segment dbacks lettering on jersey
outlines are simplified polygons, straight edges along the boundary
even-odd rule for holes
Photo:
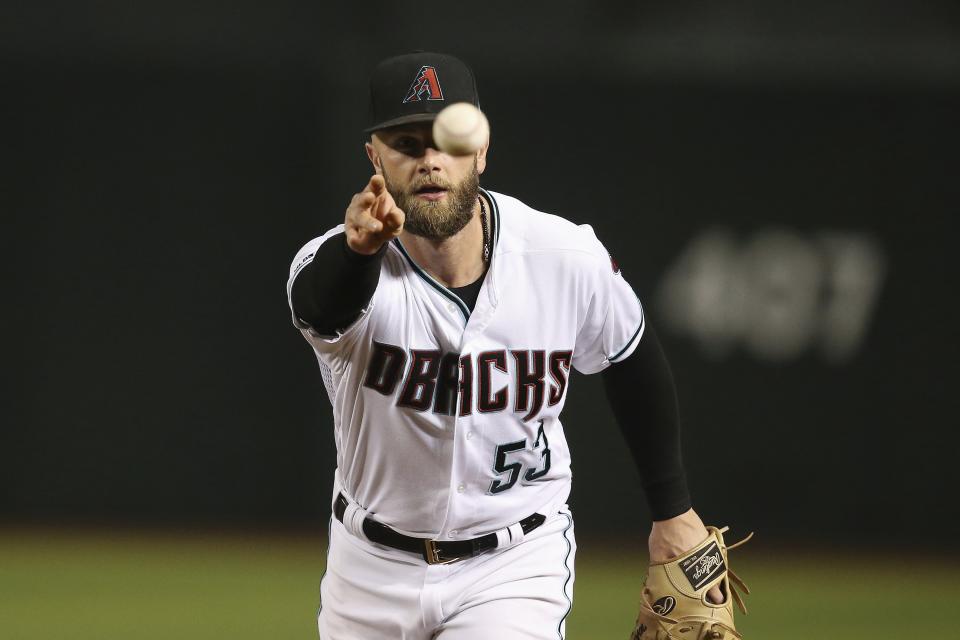
[[[551,406],[558,404],[565,394],[572,356],[572,350],[553,350],[549,355],[543,350],[509,350],[499,350],[482,352],[474,359],[472,354],[444,353],[437,350],[407,350],[401,347],[374,341],[363,385],[385,396],[394,395],[400,381],[404,380],[396,399],[396,406],[423,412],[431,409],[434,414],[466,416],[472,414],[475,395],[478,413],[504,412],[510,404],[511,385],[506,385],[495,391],[491,389],[494,369],[512,376],[515,382],[513,409],[516,413],[525,412],[522,421],[529,421],[537,416],[546,402]],[[545,379],[549,371],[550,383]]]

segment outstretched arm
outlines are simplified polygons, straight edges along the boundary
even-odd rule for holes
[[[349,326],[358,318],[373,296],[379,281],[382,259],[386,245],[374,254],[366,255],[355,252],[348,245],[345,234],[337,234],[318,247],[312,261],[298,272],[291,289],[291,305],[298,319],[309,326],[321,335],[331,336]]]
[[[322,335],[332,335],[346,327],[356,320],[373,295],[379,281],[380,266],[387,242],[401,233],[405,215],[397,207],[386,188],[382,176],[374,175],[363,190],[354,196],[346,211],[343,234],[335,236],[319,246],[312,261],[300,270],[291,288],[291,305],[297,317]]]

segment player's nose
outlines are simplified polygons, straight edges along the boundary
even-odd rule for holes
[[[430,143],[425,146],[423,154],[420,159],[420,170],[423,172],[430,172],[436,170],[440,170],[442,164],[440,164],[443,153],[434,146],[432,140]]]

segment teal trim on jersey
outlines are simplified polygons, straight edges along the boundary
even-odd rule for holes
[[[431,286],[447,298],[456,303],[464,317],[465,322],[469,321],[471,313],[470,309],[462,299],[443,285],[438,282],[416,263],[403,246],[398,237],[392,240],[417,274]],[[500,229],[499,218],[499,208],[493,196],[484,189],[479,189],[492,204],[491,219],[492,232],[491,263],[493,251],[498,242]]]
[[[464,317],[465,322],[469,320],[470,314],[470,310],[460,297],[438,282],[417,264],[407,252],[397,237],[394,241],[401,252],[418,275],[439,292],[452,301],[456,303]]]
[[[643,329],[645,325],[645,316],[642,316],[640,325],[631,338],[621,350],[617,354],[607,359],[611,362],[616,362],[630,347],[636,339]]]
[[[491,193],[481,188],[480,191],[492,203],[491,220],[493,228],[491,236],[492,235],[494,247],[496,246],[499,240],[500,228],[500,215],[498,203]],[[491,257],[492,255],[492,251],[493,247],[491,247]]]
[[[563,594],[568,602],[568,607],[566,611],[558,624],[557,631],[559,640],[564,640],[563,626],[566,618],[572,609],[572,599],[567,593],[567,586],[572,578],[572,573],[569,564],[569,558],[572,551],[572,545],[567,535],[573,523],[569,513],[561,513],[568,519],[568,524],[562,533],[567,544],[567,552],[564,563],[567,573],[567,578],[563,586]]]

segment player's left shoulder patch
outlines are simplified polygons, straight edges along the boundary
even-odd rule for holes
[[[608,250],[608,254],[613,272],[615,274],[620,274],[620,268],[618,263]]]

